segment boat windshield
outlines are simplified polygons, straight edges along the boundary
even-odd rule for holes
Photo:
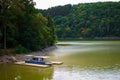
[[[36,58],[33,58],[33,60],[38,61],[40,59]]]

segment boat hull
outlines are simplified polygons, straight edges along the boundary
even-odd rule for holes
[[[41,68],[51,67],[48,65],[36,64],[29,63],[25,63],[25,61],[21,61],[19,62],[15,62],[15,64],[22,65],[30,66],[37,67],[43,67]]]
[[[25,61],[25,63],[35,64],[42,65],[50,65],[51,67],[52,63],[51,62],[39,61]]]

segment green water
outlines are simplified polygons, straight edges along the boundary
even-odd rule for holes
[[[57,42],[57,48],[54,50],[48,53],[47,55],[51,56],[50,60],[52,60],[61,61],[65,63],[61,65],[55,65],[49,68],[41,68],[35,67],[25,66],[10,64],[1,64],[0,67],[0,80],[120,80],[120,41],[67,41]]]

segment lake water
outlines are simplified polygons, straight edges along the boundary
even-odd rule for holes
[[[48,53],[47,55],[51,56],[50,60],[60,61],[65,62],[61,65],[55,65],[49,68],[42,68],[26,66],[11,64],[1,64],[0,67],[0,80],[120,80],[120,41],[67,41],[63,42],[58,42],[57,44],[57,48],[54,50]]]

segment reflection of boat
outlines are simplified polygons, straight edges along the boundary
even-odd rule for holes
[[[48,61],[44,60],[50,57],[46,56],[39,56],[27,55],[27,60],[18,62],[15,62],[15,64],[27,65],[30,66],[43,67],[48,67],[54,64],[62,64],[62,62],[50,61]]]

